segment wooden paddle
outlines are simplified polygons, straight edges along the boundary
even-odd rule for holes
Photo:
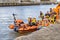
[[[16,25],[16,19],[15,15],[17,15],[13,13],[12,16],[13,14],[14,21],[14,25]]]

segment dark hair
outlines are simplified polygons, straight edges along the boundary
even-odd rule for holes
[[[50,12],[52,12],[52,8],[50,8]]]
[[[40,13],[41,16],[43,13]]]

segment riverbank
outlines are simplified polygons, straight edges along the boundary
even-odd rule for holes
[[[28,35],[26,36],[21,36],[16,38],[15,40],[60,40],[60,24],[55,24],[53,25],[48,27],[44,27],[41,29]]]

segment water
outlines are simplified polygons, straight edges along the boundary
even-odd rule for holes
[[[16,18],[18,19],[22,19],[26,24],[27,21],[28,16],[29,17],[33,17],[31,18],[36,17],[38,21],[38,17],[41,10],[44,14],[48,11],[49,11],[49,8],[53,8],[57,5],[37,5],[35,6],[20,6],[8,7],[0,7],[0,40],[12,40],[17,37],[21,35],[22,34],[17,33],[12,30],[11,30],[8,28],[9,24],[13,24],[13,20],[14,22],[12,14],[14,14],[12,13],[16,14]]]

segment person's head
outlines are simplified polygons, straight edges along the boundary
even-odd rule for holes
[[[39,12],[42,13],[42,11]]]
[[[41,16],[43,14],[41,10],[40,13]]]
[[[31,22],[32,20],[32,18],[30,17],[28,17],[28,22]]]
[[[50,12],[52,12],[52,8],[50,8]]]

